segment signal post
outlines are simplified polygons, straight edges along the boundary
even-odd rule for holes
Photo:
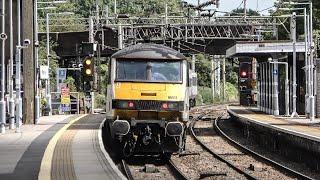
[[[94,103],[94,93],[92,87],[94,72],[94,57],[92,56],[88,56],[84,58],[83,63],[82,76],[83,74],[83,88],[85,95],[85,106],[87,114],[89,112],[91,108],[91,113],[93,113]]]

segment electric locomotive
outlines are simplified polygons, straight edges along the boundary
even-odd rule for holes
[[[169,154],[183,150],[185,146],[187,123],[189,119],[189,112],[190,104],[194,104],[194,98],[197,92],[194,86],[196,79],[196,74],[190,70],[186,57],[177,51],[162,45],[148,43],[146,44],[138,44],[127,47],[117,52],[112,56],[109,65],[109,77],[107,89],[107,103],[106,107],[107,113],[107,119],[113,139],[119,144],[123,151],[123,156],[129,156],[135,154],[145,153]]]

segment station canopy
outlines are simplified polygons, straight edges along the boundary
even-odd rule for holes
[[[236,42],[236,44],[226,50],[226,57],[251,57],[268,56],[279,53],[292,53],[293,51],[293,45],[292,41],[280,41],[270,42],[265,41],[263,42]],[[298,53],[305,52],[305,49],[304,42],[297,42],[296,45],[296,52]]]

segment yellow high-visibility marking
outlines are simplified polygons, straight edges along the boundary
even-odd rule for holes
[[[114,96],[115,99],[132,100],[148,100],[169,101],[184,101],[185,98],[186,86],[185,84],[175,84],[153,83],[140,83],[134,82],[136,83],[126,82],[117,82],[114,91],[115,92]],[[156,96],[144,96],[144,94],[153,94]]]
[[[80,119],[86,116],[87,115],[81,115],[81,116],[77,118],[72,120],[58,131],[51,139],[45,151],[43,158],[42,158],[40,170],[38,175],[38,179],[41,180],[51,180],[51,172],[52,160],[55,147],[58,141],[64,132],[74,123]]]

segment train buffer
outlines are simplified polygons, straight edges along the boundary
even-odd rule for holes
[[[21,129],[21,133],[16,133],[15,130],[7,130],[8,133],[0,135],[0,157],[1,161],[0,170],[0,179],[4,180],[9,179],[125,179],[108,155],[104,150],[100,130],[105,119],[103,115],[57,115],[55,116],[45,116],[40,118],[39,124],[35,125],[22,125]]]

